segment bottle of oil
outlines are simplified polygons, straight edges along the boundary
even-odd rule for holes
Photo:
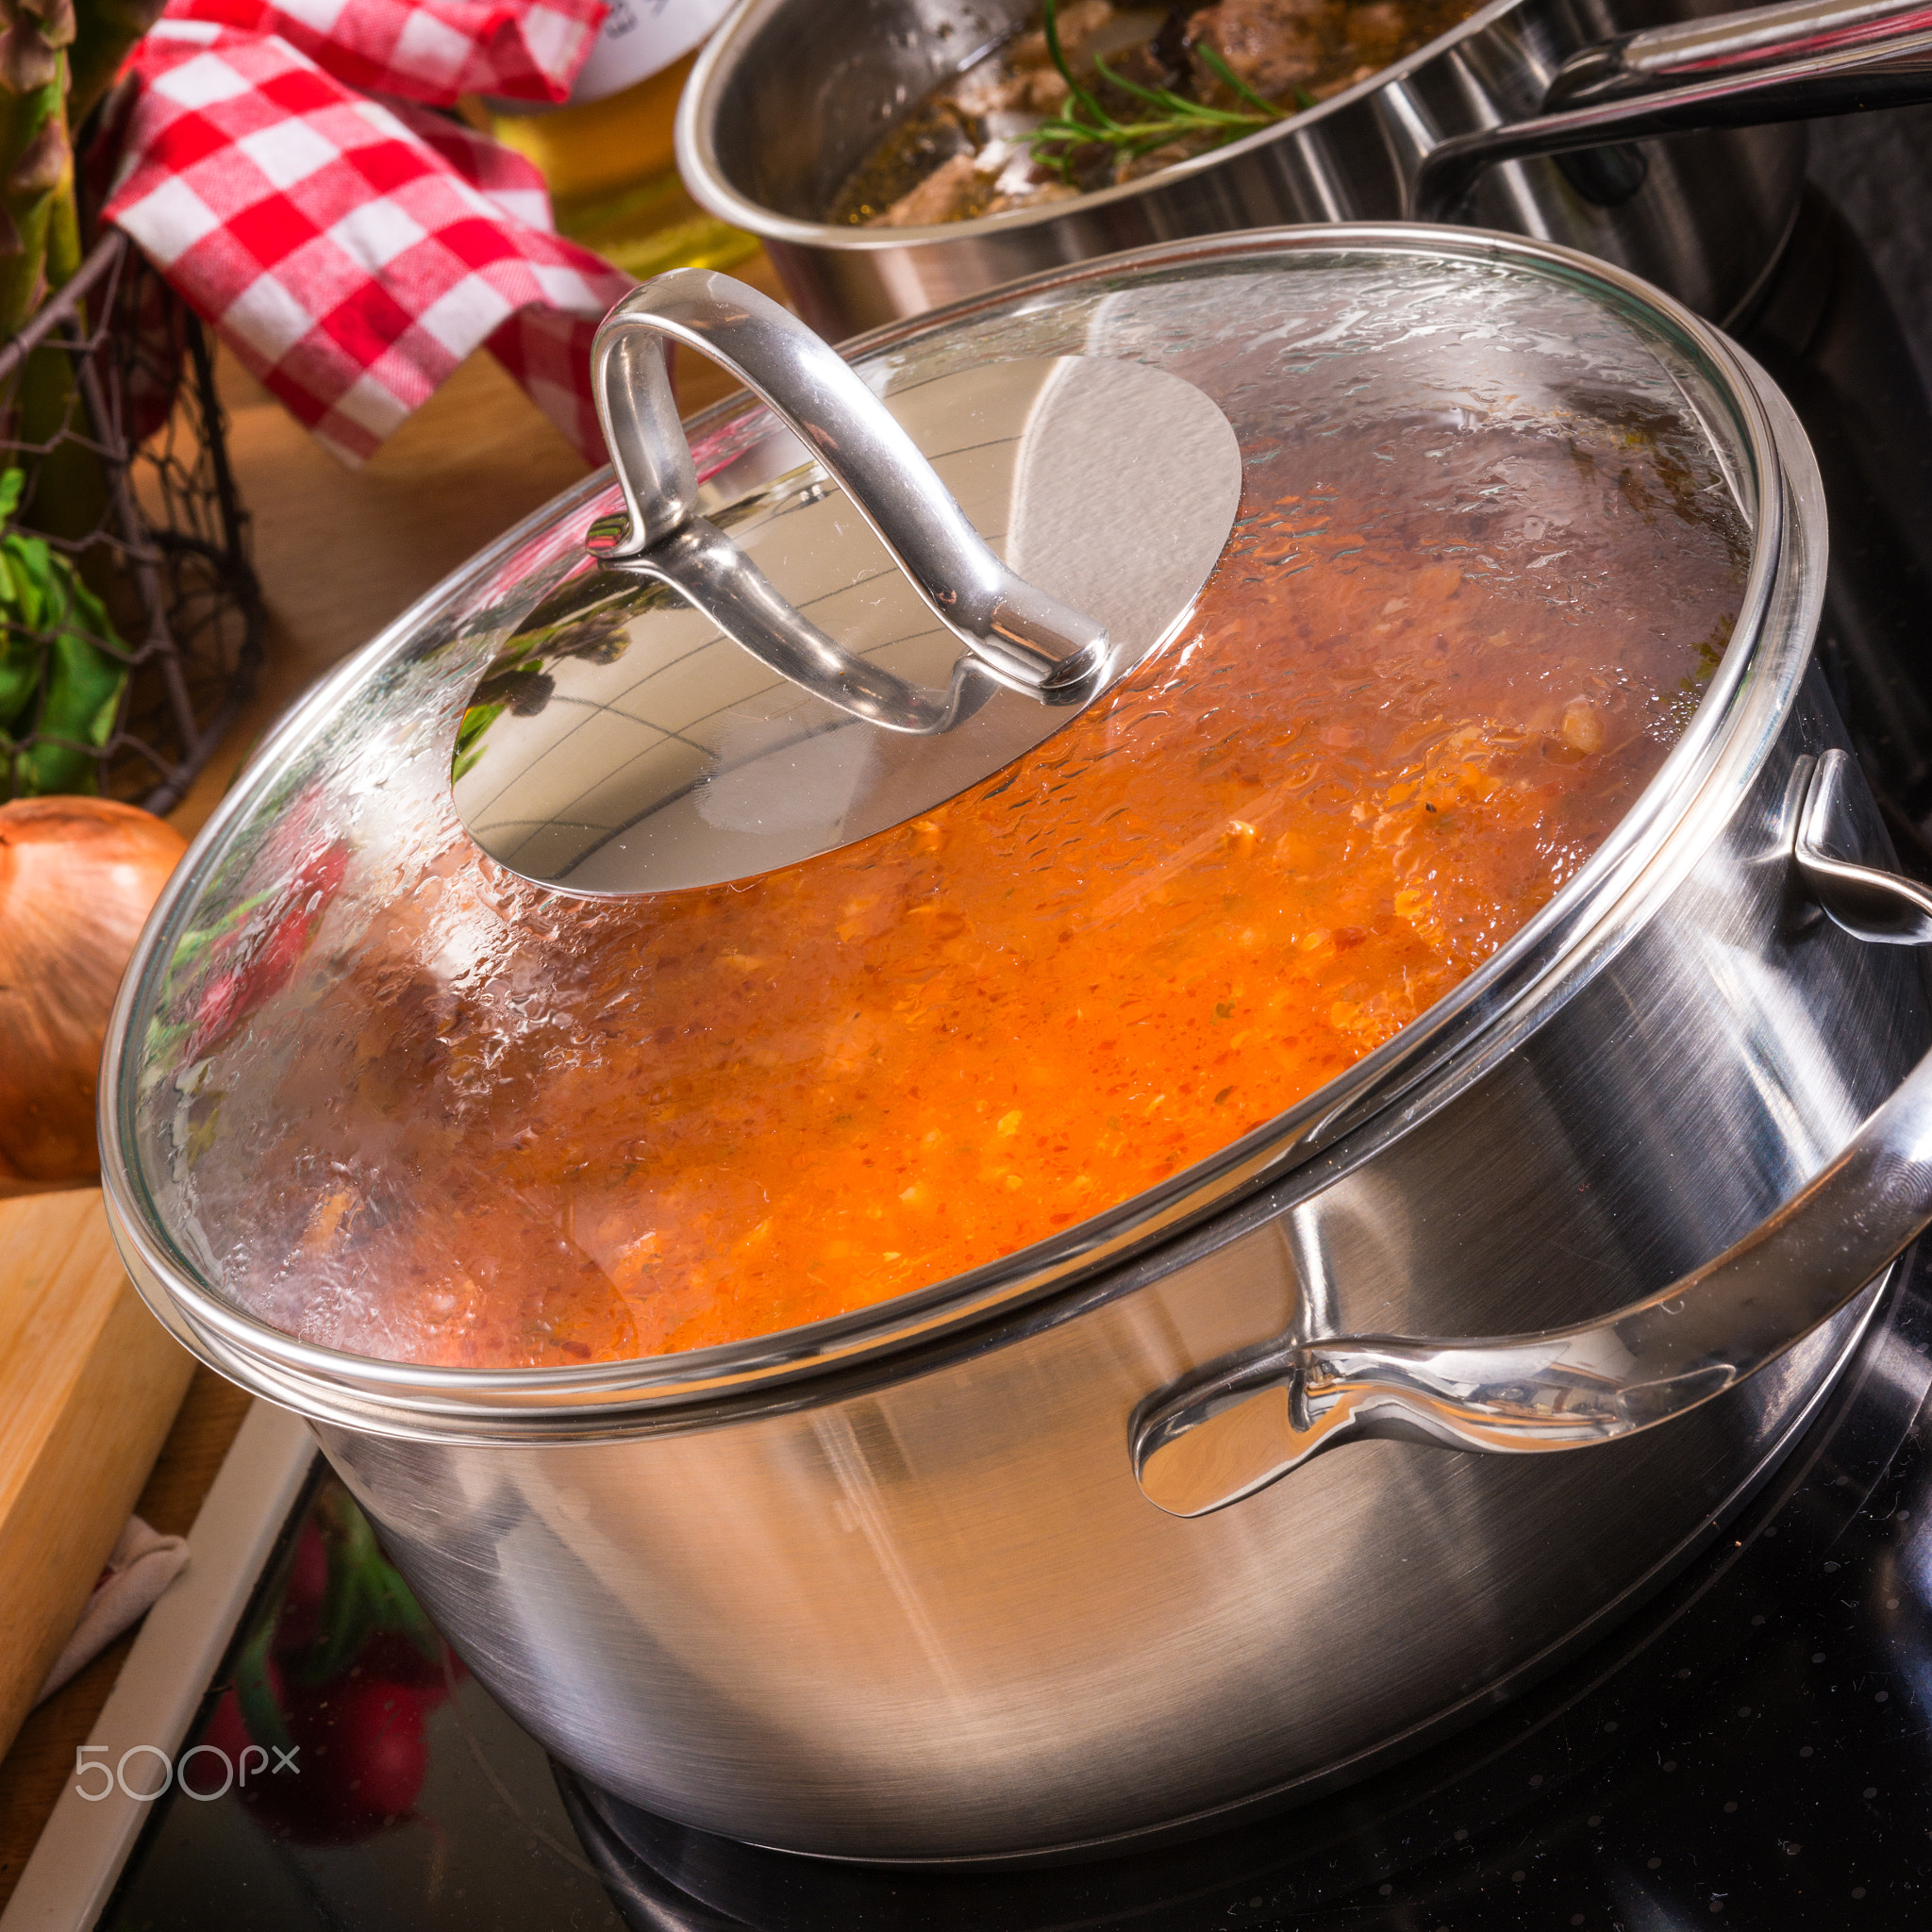
[[[558,230],[641,279],[680,265],[758,273],[757,239],[702,211],[686,194],[675,170],[673,129],[678,99],[703,41],[729,8],[732,0],[615,0],[566,105],[532,110],[526,104],[491,101],[481,103],[490,131],[536,164],[549,185]]]

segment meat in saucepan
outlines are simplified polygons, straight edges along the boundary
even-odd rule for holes
[[[1030,26],[929,94],[867,156],[836,194],[825,219],[841,225],[904,227],[965,220],[1053,202],[1146,175],[1316,106],[1429,42],[1472,13],[1477,0],[1224,0],[1206,8],[1116,7],[1110,0],[1046,0],[1045,11]]]

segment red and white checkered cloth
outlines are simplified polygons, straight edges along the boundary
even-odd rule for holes
[[[542,177],[521,157],[430,108],[473,92],[533,100],[561,100],[607,9],[604,0],[502,0],[502,4],[391,0],[173,0],[132,59],[142,87],[127,120],[125,160],[105,209],[278,398],[344,461],[358,463],[483,342],[592,462],[605,457],[589,390],[589,346],[596,323],[632,280],[554,231]]]

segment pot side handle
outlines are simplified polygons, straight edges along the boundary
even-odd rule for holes
[[[949,693],[925,692],[842,647],[790,605],[728,535],[697,513],[697,478],[665,366],[664,341],[677,341],[717,361],[755,392],[797,436],[859,510],[929,608],[968,647],[966,659],[996,681],[1046,704],[1083,704],[1104,681],[1110,661],[1107,628],[1018,576],[984,541],[913,440],[835,350],[783,308],[746,285],[716,273],[688,267],[660,275],[628,293],[608,313],[593,340],[591,367],[597,408],[625,509],[592,525],[589,546],[602,562],[668,583],[743,649],[840,708],[887,728],[924,735],[950,729],[973,706],[958,674]]]
[[[1557,71],[1537,117],[1446,141],[1424,157],[1409,188],[1408,209],[1413,220],[1452,222],[1486,169],[1501,161],[1579,152],[1641,138],[1708,128],[1756,125],[1932,100],[1932,0],[1793,0],[1624,36],[1580,51]]]
[[[1598,1322],[1530,1335],[1464,1341],[1374,1337],[1265,1344],[1215,1363],[1141,1402],[1129,1425],[1133,1470],[1147,1498],[1173,1515],[1196,1517],[1241,1499],[1326,1450],[1351,1441],[1383,1437],[1494,1454],[1530,1454],[1588,1447],[1657,1425],[1710,1399],[1777,1358],[1848,1304],[1932,1222],[1932,1054],[1926,1055],[1823,1172],[1726,1252],[1649,1297]],[[1791,857],[1803,881],[1835,924],[1868,942],[1932,943],[1932,891],[1902,877],[1833,856],[1858,795],[1857,769],[1844,752],[1827,751],[1814,767],[1795,825]]]

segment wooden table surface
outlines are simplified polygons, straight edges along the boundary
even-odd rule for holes
[[[584,461],[487,354],[478,353],[360,471],[347,471],[317,446],[250,377],[225,358],[222,373],[233,462],[253,526],[254,556],[270,611],[266,661],[258,693],[172,820],[187,834],[199,828],[260,733],[300,691],[491,539],[585,474]],[[114,1643],[30,1717],[0,1766],[0,1910],[6,1903],[115,1680],[133,1636]],[[199,1367],[136,1510],[159,1531],[186,1534],[244,1414],[249,1398],[208,1370]],[[727,393],[732,386],[716,367],[680,350],[673,371],[686,414]],[[783,299],[762,257],[738,274]]]

